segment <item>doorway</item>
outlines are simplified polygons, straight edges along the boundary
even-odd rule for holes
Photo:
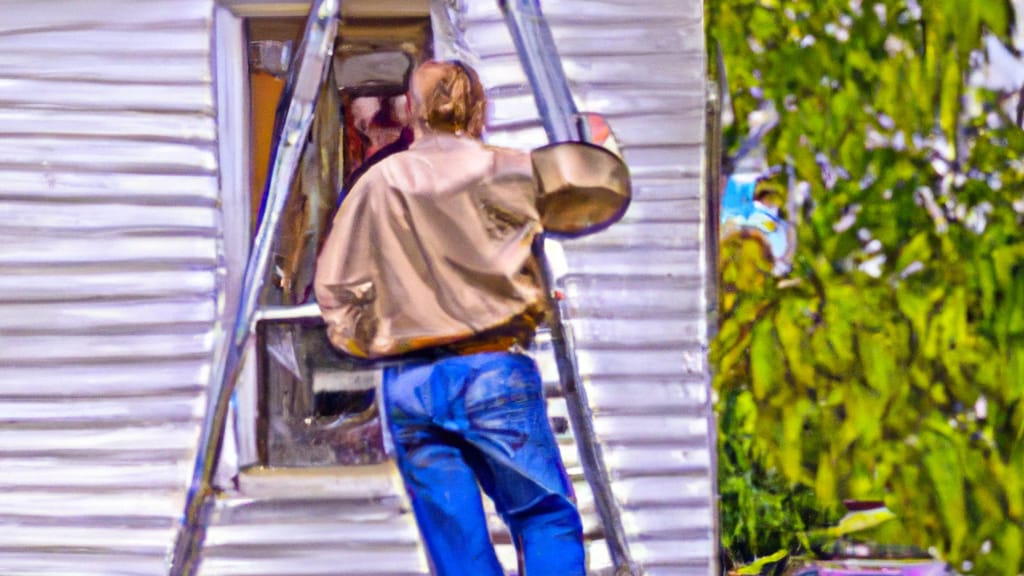
[[[308,140],[280,222],[261,299],[262,307],[298,309],[315,301],[312,288],[315,261],[337,207],[354,181],[369,164],[399,148],[405,135],[405,93],[409,75],[416,64],[433,56],[429,6],[412,2],[399,11],[387,12],[387,7],[346,6]],[[382,433],[374,402],[380,370],[338,354],[328,343],[320,318],[282,316],[257,322],[253,374],[248,384],[253,406],[247,412],[239,407],[239,439],[254,435],[255,451],[242,465],[301,467],[378,463],[385,458]],[[305,28],[305,14],[251,17],[244,18],[249,117],[250,184],[247,196],[250,240],[257,226],[273,157],[274,135],[291,62]]]

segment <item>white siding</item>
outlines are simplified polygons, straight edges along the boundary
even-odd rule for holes
[[[216,123],[210,52],[213,0],[73,0],[57,3],[3,0],[0,14],[0,295],[0,574],[166,574],[165,561],[191,470],[213,352],[222,262]]]

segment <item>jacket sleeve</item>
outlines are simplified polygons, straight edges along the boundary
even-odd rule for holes
[[[372,216],[376,198],[384,192],[378,188],[386,185],[375,171],[369,171],[360,179],[338,209],[331,229],[318,258],[314,285],[317,302],[327,325],[327,334],[333,346],[350,355],[366,359],[368,343],[372,340],[372,327],[373,303],[376,297],[375,286],[376,269],[372,255],[375,220]]]

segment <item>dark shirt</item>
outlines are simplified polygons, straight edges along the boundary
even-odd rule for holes
[[[400,133],[399,137],[393,142],[383,147],[373,154],[351,173],[345,181],[339,195],[339,203],[344,200],[348,192],[360,177],[371,167],[385,158],[399,152],[408,150],[414,139],[414,135],[413,130],[409,127],[404,127]]]

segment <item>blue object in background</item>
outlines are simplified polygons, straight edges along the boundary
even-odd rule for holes
[[[756,175],[749,174],[731,176],[728,181],[722,199],[721,223],[725,224],[728,220],[738,218],[745,218],[753,211],[755,190],[758,179]]]
[[[781,217],[778,207],[763,203],[755,199],[755,192],[759,177],[754,174],[738,174],[730,177],[722,198],[721,221],[721,233],[723,237],[743,229],[754,230],[761,234],[773,255],[775,275],[784,275],[790,270],[795,244],[794,230],[789,222]]]

